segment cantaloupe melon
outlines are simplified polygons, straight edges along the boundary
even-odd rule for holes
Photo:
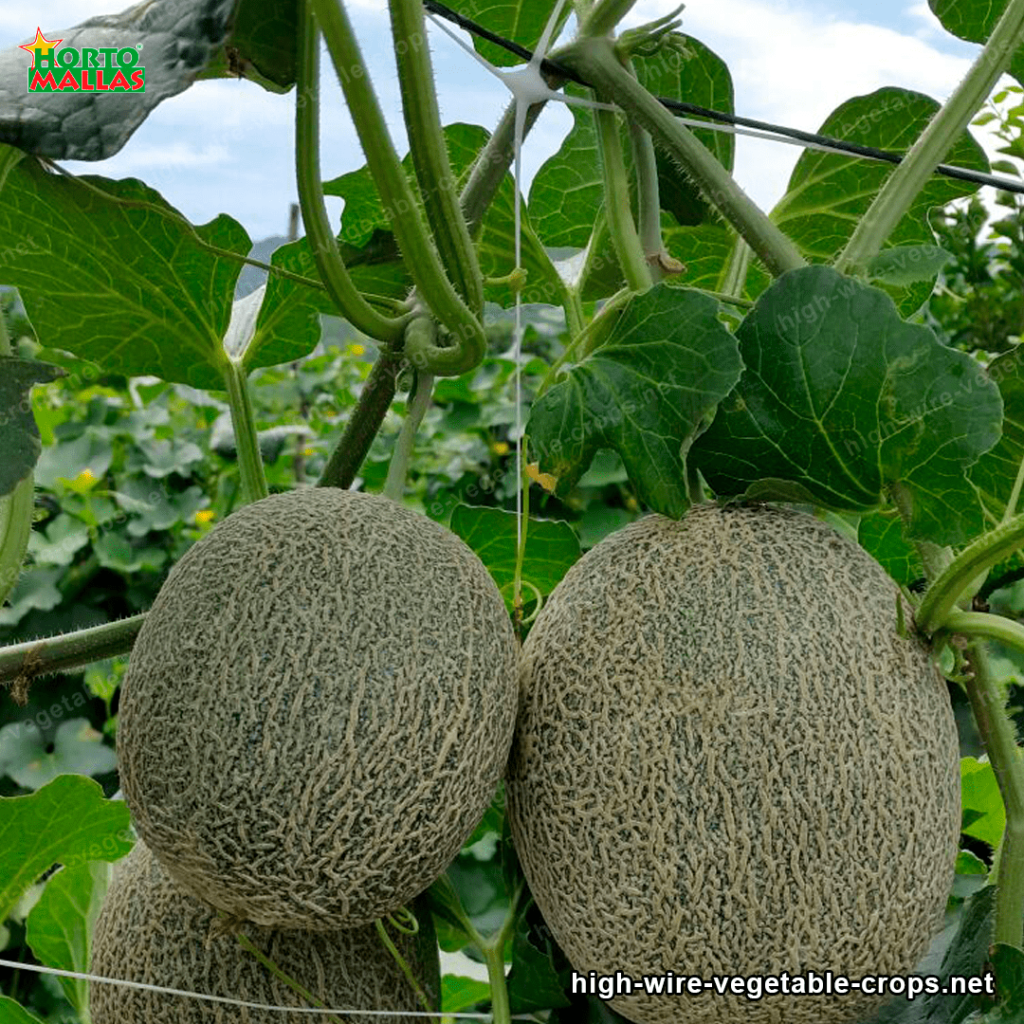
[[[209,935],[216,916],[213,910],[187,894],[169,879],[149,850],[140,842],[114,869],[112,882],[94,931],[90,968],[95,975],[274,1006],[312,1006],[290,986],[272,973],[232,935]],[[424,1012],[424,1005],[373,925],[331,932],[273,931],[252,926],[243,930],[246,938],[285,974],[328,1008]],[[95,982],[89,987],[92,1024],[295,1024],[328,1018],[255,1009]],[[390,925],[386,930],[433,1008],[438,1010],[438,954],[429,912],[418,908],[419,933],[410,936]],[[416,1024],[422,1017],[397,1015],[384,1018],[345,1018],[353,1020],[385,1019],[396,1024]]]
[[[234,513],[185,553],[159,592],[132,652],[121,704],[118,744],[122,786],[138,831],[173,878],[191,892],[234,917],[266,926],[329,929],[365,924],[404,904],[430,885],[460,849],[489,803],[506,763],[516,709],[516,640],[500,594],[478,557],[448,529],[385,498],[340,490],[311,488],[265,498]]]
[[[548,924],[577,971],[602,975],[759,975],[829,970],[851,976],[909,974],[940,926],[954,869],[960,819],[957,738],[946,685],[917,641],[897,633],[897,587],[868,554],[810,515],[768,506],[716,507],[695,507],[679,522],[652,515],[606,538],[569,571],[540,613],[523,648],[520,715],[506,784],[512,833],[529,885]],[[860,1019],[878,1000],[861,997],[673,995],[634,995],[612,1000],[616,1010],[640,1024],[834,1024]]]

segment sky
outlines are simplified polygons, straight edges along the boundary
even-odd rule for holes
[[[840,102],[887,85],[904,86],[944,101],[967,71],[979,48],[946,34],[923,0],[849,0],[840,6],[826,0],[689,0],[683,14],[683,28],[726,60],[734,80],[736,113],[814,131]],[[96,163],[66,162],[72,172],[142,178],[197,224],[226,211],[241,222],[254,240],[286,232],[290,204],[296,201],[293,161],[294,92],[276,96],[245,80],[202,82],[160,105],[115,157]],[[443,121],[469,121],[492,128],[509,100],[506,88],[439,31],[431,37]],[[4,0],[0,7],[0,49],[31,41],[38,24],[49,37],[90,17],[122,10],[119,0]],[[346,0],[399,152],[405,151],[396,73],[386,49],[388,20],[385,0]],[[780,198],[800,150],[784,144],[743,138],[738,141],[735,174],[742,187],[767,210]],[[322,174],[328,179],[365,163],[328,59],[323,59]],[[526,183],[548,156],[555,152],[572,122],[564,104],[549,104],[523,150]],[[639,0],[625,25],[636,25],[669,12],[676,0]],[[337,222],[342,201],[329,199],[329,207]]]

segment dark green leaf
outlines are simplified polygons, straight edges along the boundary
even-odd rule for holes
[[[886,570],[897,583],[907,586],[923,576],[923,568],[916,550],[905,538],[900,516],[874,512],[863,515],[858,526],[858,541]]]
[[[805,149],[796,164],[785,195],[770,216],[811,261],[829,263],[840,252],[893,169],[894,165],[833,153]],[[902,153],[907,151],[940,106],[932,98],[904,89],[887,87],[843,103],[828,116],[819,130],[825,136]],[[978,190],[977,184],[934,175],[887,240],[887,246],[935,248],[934,236],[927,220],[928,210]],[[910,315],[926,300],[934,285],[937,269],[924,281],[886,285],[903,315]],[[962,133],[944,159],[950,164],[987,172],[988,164],[984,152],[967,132]],[[764,274],[758,266],[747,281],[751,295],[763,288]],[[879,260],[892,259],[883,251]]]
[[[12,999],[0,994],[0,1023],[5,1024],[43,1024],[40,1018],[25,1009]]]
[[[988,513],[997,522],[1003,517],[1024,457],[1024,375],[1020,350],[1016,348],[992,361],[988,368],[988,374],[998,387],[1002,397],[1004,410],[1002,434],[997,444],[987,452],[970,468],[969,477],[979,490],[979,497]]]
[[[63,597],[56,585],[64,573],[60,568],[52,569],[34,568],[22,574],[8,598],[10,606],[0,608],[0,626],[9,626],[16,625],[32,610],[49,610],[57,607]]]
[[[440,948],[446,952],[457,952],[473,941],[472,933],[465,927],[458,895],[449,877],[445,874],[438,878],[425,893],[424,897],[431,911]]]
[[[143,47],[139,66],[146,67],[145,91],[105,94],[99,101],[94,91],[64,91],[45,94],[45,98],[27,93],[27,73],[32,60],[29,53],[15,45],[0,53],[0,141],[55,160],[103,160],[115,154],[160,102],[187,89],[214,58],[225,39],[237,0],[148,0],[143,8],[136,4],[120,13],[91,18],[73,28],[47,30],[46,38],[63,40],[56,54],[68,48]]]
[[[8,174],[0,205],[0,234],[22,238],[24,244],[9,251],[0,272],[0,283],[16,285],[35,329],[52,347],[63,349],[125,375],[154,375],[204,388],[224,388],[221,368],[226,360],[221,343],[231,315],[232,295],[240,264],[219,257],[197,244],[196,238],[241,256],[252,247],[244,228],[225,214],[205,225],[194,229],[156,192],[133,178],[116,181],[90,176],[80,181],[48,173],[35,161],[24,160]]]
[[[26,940],[40,963],[61,970],[83,973],[89,971],[91,938],[107,889],[109,874],[109,866],[97,860],[61,869],[48,880],[41,896],[27,918]],[[61,977],[60,983],[68,1000],[80,1015],[86,1014],[88,1003],[88,981]]]
[[[242,76],[274,92],[286,92],[296,81],[297,0],[237,0],[238,6],[227,41],[207,67],[201,78]]]
[[[784,274],[761,298],[736,332],[746,369],[736,390],[721,406],[712,426],[692,449],[700,469],[716,494],[804,501],[841,511],[868,511],[882,505],[887,487],[902,483],[911,502],[910,536],[944,543],[962,543],[980,530],[980,511],[964,471],[998,441],[1003,407],[997,389],[974,359],[941,345],[928,328],[902,322],[887,294],[824,267],[807,267]]]
[[[4,454],[0,467],[0,499],[13,492],[19,482],[32,471],[40,454],[41,448],[39,433],[33,418],[30,393],[33,385],[52,382],[65,373],[60,368],[43,363],[3,356],[0,360],[0,449]]]
[[[991,962],[995,974],[998,1005],[981,1018],[984,1024],[1019,1024],[1024,1018],[1024,951],[1013,946],[1003,943],[996,943],[992,951]]]
[[[532,450],[538,454],[541,470],[557,477],[559,493],[564,494],[579,480],[599,448],[611,448],[620,455],[640,498],[655,510],[678,518],[689,507],[684,481],[684,458],[691,443],[717,405],[737,380],[742,369],[735,338],[719,323],[717,302],[699,292],[671,288],[663,284],[629,300],[609,339],[534,404],[528,429]]]
[[[512,1013],[523,1013],[568,1006],[570,1001],[566,993],[569,987],[571,967],[555,941],[535,904],[531,901],[528,911],[518,920],[513,939],[513,965],[507,977],[509,996]]]
[[[91,860],[114,861],[128,853],[131,847],[128,807],[122,802],[105,799],[101,788],[95,781],[79,775],[62,775],[31,795],[0,799],[0,920],[4,920],[27,889],[56,863],[72,866]]]
[[[453,511],[450,528],[476,552],[498,585],[509,609],[513,607],[513,587],[517,548],[517,519],[516,514],[499,509],[459,505]],[[524,601],[535,597],[534,588],[542,596],[551,592],[571,565],[580,557],[579,542],[569,523],[530,519],[527,528],[527,546],[523,565]]]
[[[988,0],[984,3],[979,3],[975,0],[929,0],[929,7],[947,31],[969,42],[983,43],[987,40],[1007,5],[1007,0]],[[1024,46],[1018,46],[1010,60],[1008,71],[1024,86]]]

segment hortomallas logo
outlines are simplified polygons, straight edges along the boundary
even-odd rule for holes
[[[35,92],[145,92],[145,67],[139,66],[141,43],[137,47],[65,48],[57,51],[62,39],[47,40],[37,26],[36,40],[19,47],[33,54],[33,62],[28,71],[28,92]]]

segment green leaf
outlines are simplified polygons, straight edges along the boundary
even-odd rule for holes
[[[114,861],[128,853],[132,844],[129,834],[129,813],[126,803],[104,799],[101,787],[94,781],[78,775],[62,775],[31,795],[0,799],[0,920],[5,920],[19,899],[36,880],[57,862],[70,867],[91,860]]]
[[[106,863],[93,861],[61,869],[48,880],[42,894],[27,918],[26,939],[35,956],[42,964],[61,970],[84,973],[89,971],[91,937],[107,890],[110,869]],[[60,984],[68,1000],[81,1016],[88,1010],[88,982],[70,978],[59,978]]]
[[[489,1002],[491,997],[489,984],[479,980],[457,975],[445,974],[442,978],[441,1003],[441,1009],[443,1013],[457,1013],[473,1009],[479,1003]]]
[[[570,1001],[566,994],[570,982],[568,961],[557,947],[551,933],[534,903],[518,921],[513,939],[513,965],[507,979],[511,1011],[514,1015],[568,1006]]]
[[[947,31],[968,42],[983,43],[987,40],[1007,5],[1007,0],[988,0],[984,3],[979,3],[974,0],[929,0],[929,7]],[[1009,63],[1008,72],[1024,85],[1024,46],[1020,46],[1014,53]]]
[[[510,611],[513,605],[513,588],[517,549],[517,519],[516,514],[499,509],[458,505],[453,511],[450,528],[474,550],[495,580]],[[579,542],[571,526],[567,523],[530,518],[527,528],[527,545],[523,566],[524,600],[530,600],[534,587],[542,597],[551,592],[570,567],[581,556]]]
[[[797,162],[785,194],[770,216],[812,262],[831,262],[845,245],[895,165],[839,154],[805,149]],[[932,98],[904,89],[887,87],[843,103],[828,116],[818,132],[844,141],[906,153],[940,106]],[[976,191],[979,185],[936,175],[929,180],[887,241],[889,247],[935,247],[934,236],[926,218],[929,210]],[[894,283],[886,287],[903,315],[908,315],[923,305],[934,285],[937,269],[924,280]],[[987,172],[989,163],[982,149],[966,131],[956,141],[945,158],[947,163]],[[762,269],[756,266],[748,279],[748,290],[753,296],[767,283]],[[883,252],[878,260],[897,260]]]
[[[555,5],[555,0],[449,0],[447,7],[485,26],[493,33],[527,48],[533,52],[543,32],[548,19]],[[507,67],[526,62],[505,49],[487,41],[474,36],[473,41],[478,52],[497,67]],[[563,10],[560,20],[562,25],[570,12],[568,3]]]
[[[655,510],[677,518],[689,507],[684,481],[684,458],[691,443],[719,401],[728,393],[740,375],[741,365],[735,338],[719,323],[717,302],[702,293],[661,285],[629,300],[607,341],[534,403],[528,429],[532,449],[539,457],[540,469],[557,477],[559,494],[566,494],[585,472],[598,448],[611,448],[620,455],[640,498]]]
[[[908,586],[925,575],[916,549],[905,538],[902,519],[897,515],[872,512],[862,517],[858,525],[858,541],[882,566],[896,582],[903,586]]]
[[[15,626],[31,611],[36,610],[47,611],[57,607],[62,599],[62,595],[56,584],[64,574],[61,568],[48,569],[34,568],[21,575],[9,597],[10,605],[0,609],[0,626]]]
[[[141,10],[137,4],[120,13],[92,18],[73,28],[47,30],[45,36],[64,40],[57,50],[57,55],[68,48],[143,47],[139,66],[146,66],[145,90],[123,94],[108,93],[99,100],[93,91],[67,91],[36,95],[27,93],[27,71],[33,59],[16,45],[0,51],[0,141],[55,160],[102,160],[116,154],[160,102],[187,89],[207,66],[225,40],[237,0],[149,0]]]
[[[9,997],[0,994],[0,1024],[45,1024],[40,1018],[33,1014]]]
[[[87,719],[78,718],[62,722],[54,734],[52,751],[47,750],[48,744],[36,723],[30,720],[11,723],[0,728],[0,770],[26,789],[38,789],[62,774],[97,775],[112,771],[116,768],[116,755],[112,748],[103,744],[102,735],[93,728]]]
[[[947,544],[963,543],[981,529],[981,514],[964,471],[998,441],[1003,408],[997,389],[973,358],[942,346],[930,329],[902,321],[886,293],[824,267],[807,267],[784,274],[760,299],[736,332],[746,369],[737,388],[721,406],[711,428],[694,444],[694,457],[709,484],[718,495],[742,495],[748,498],[806,501],[838,511],[869,511],[883,504],[888,486],[902,483],[912,503],[909,536]]]
[[[961,761],[961,797],[964,822],[963,833],[987,843],[995,850],[1002,841],[1006,820],[1004,808],[997,781],[991,766],[987,761],[980,761],[972,757],[963,757]]]
[[[110,532],[103,534],[94,544],[94,552],[100,565],[126,575],[130,575],[144,571],[157,572],[163,568],[167,559],[167,553],[159,546],[134,547],[129,540],[119,534]]]
[[[242,264],[221,258],[197,244],[196,238],[241,256],[247,254],[252,245],[243,227],[223,213],[209,224],[193,229],[158,193],[135,179],[111,180],[89,176],[80,181],[45,172],[37,162],[25,160],[9,174],[0,204],[0,234],[18,238],[28,232],[26,245],[10,250],[0,271],[0,283],[17,286],[35,330],[50,345],[96,362],[109,371],[129,375],[151,375],[204,388],[224,388],[221,366],[226,362],[221,342],[230,320],[234,285]]]
[[[70,515],[61,513],[43,530],[34,530],[30,537],[28,549],[36,564],[47,565],[68,566],[73,562],[76,554],[89,543],[89,529],[84,523]]]
[[[275,93],[285,93],[296,81],[297,5],[294,0],[237,0],[237,7],[229,37],[199,78],[214,78],[242,76]]]
[[[40,437],[32,412],[30,392],[34,385],[51,382],[66,374],[58,367],[39,362],[3,356],[0,360],[0,449],[5,454],[0,466],[0,499],[11,494],[19,483],[33,470],[41,451]]]
[[[907,286],[922,282],[933,283],[944,265],[953,258],[952,254],[937,245],[921,244],[895,246],[885,249],[870,261],[867,268],[869,278],[882,283]]]
[[[1004,410],[1002,434],[997,444],[982,456],[969,470],[970,481],[978,488],[980,500],[991,517],[997,522],[1002,519],[1024,457],[1024,377],[1020,350],[1016,348],[992,361],[988,368],[988,375],[996,384],[1002,397]]]
[[[995,974],[998,1005],[979,1019],[985,1024],[1017,1024],[1024,1019],[1024,951],[1006,943],[996,943],[991,954],[991,962]]]
[[[444,874],[438,878],[424,894],[432,914],[439,945],[444,952],[457,952],[473,941],[473,937],[466,925],[458,895],[448,875]]]

